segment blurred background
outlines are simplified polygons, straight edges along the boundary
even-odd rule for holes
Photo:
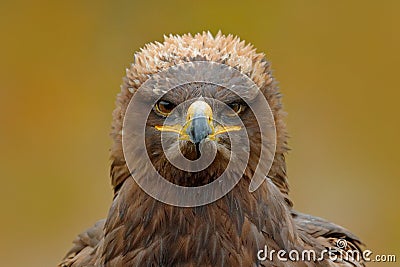
[[[225,1],[0,1],[0,8],[0,176],[1,180],[0,193],[0,250],[2,266],[55,266],[70,247],[75,236],[101,218],[105,217],[112,198],[110,182],[108,177],[111,115],[122,78],[133,57],[133,53],[149,41],[162,41],[164,34],[194,33],[205,30],[236,34],[265,53],[271,62],[283,93],[292,150],[288,157],[288,172],[292,189],[291,194],[296,209],[331,220],[350,229],[359,236],[375,254],[396,254],[400,262],[399,164],[400,158],[399,90],[400,42],[400,1],[249,1],[238,2]],[[394,263],[371,264],[367,266],[398,266]]]

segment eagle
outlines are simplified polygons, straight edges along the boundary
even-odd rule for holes
[[[114,195],[107,217],[77,236],[71,248],[58,266],[179,266],[183,267],[206,266],[365,266],[361,256],[364,244],[347,229],[326,220],[296,211],[290,198],[285,159],[288,149],[288,139],[279,89],[271,71],[271,67],[264,54],[256,51],[253,46],[230,34],[203,32],[195,35],[189,34],[164,36],[164,41],[150,43],[134,54],[134,61],[126,71],[113,115],[110,177]],[[197,162],[191,171],[172,163],[179,155],[190,163]],[[229,187],[217,190],[219,177],[223,176]],[[214,81],[194,80],[197,76],[208,77]],[[175,187],[184,191],[171,192]],[[348,252],[353,254],[349,257],[342,256]],[[210,191],[193,191],[206,188]]]

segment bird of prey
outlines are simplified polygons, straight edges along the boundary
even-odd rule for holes
[[[194,35],[189,34],[165,36],[163,42],[150,43],[134,55],[134,61],[126,72],[113,115],[112,129],[111,168],[110,174],[114,197],[106,219],[98,221],[94,226],[80,234],[59,266],[179,266],[183,267],[206,266],[365,266],[361,257],[339,257],[347,252],[362,253],[362,243],[356,236],[342,227],[323,219],[295,211],[290,199],[286,169],[285,156],[288,151],[286,128],[279,90],[271,72],[271,68],[263,53],[258,53],[253,46],[232,35],[225,35],[219,32],[214,36],[207,31]],[[150,108],[145,127],[144,147],[153,167],[165,180],[185,188],[205,186],[215,181],[227,167],[228,161],[232,161],[234,167],[240,163],[241,157],[237,156],[227,136],[236,137],[243,126],[247,132],[249,147],[248,161],[235,186],[224,195],[209,203],[196,206],[181,207],[155,199],[139,185],[135,177],[143,179],[150,175],[150,169],[141,160],[146,154],[132,155],[137,159],[128,164],[126,154],[140,153],[136,149],[140,144],[135,136],[125,136],[125,118],[140,109],[141,101],[129,108],[130,102],[143,86],[142,95],[158,100]],[[263,175],[264,180],[253,192],[249,187],[261,156],[260,128],[271,122],[257,120],[253,109],[249,107],[246,97],[250,98],[250,89],[239,85],[231,87],[239,88],[236,95],[218,83],[190,82],[176,86],[167,92],[160,89],[182,74],[172,70],[164,81],[161,75],[155,84],[145,85],[147,81],[159,73],[184,64],[198,62],[224,65],[250,80],[257,88],[257,93],[266,99],[269,109],[265,110],[258,108],[258,112],[272,113],[275,135],[268,141],[275,144],[270,167]],[[185,158],[194,161],[204,154],[209,155],[208,149],[213,146],[216,150],[214,161],[204,169],[197,171],[187,171],[174,166],[168,159],[160,141],[163,134],[179,136],[173,140],[178,146]],[[229,119],[230,115],[222,115],[225,104],[230,112],[242,121],[242,126],[220,126],[211,119],[220,115],[220,119]],[[242,81],[224,75],[218,75],[212,68],[204,72],[233,85]],[[292,257],[288,255],[300,255],[314,251],[318,257],[312,259]],[[165,123],[179,106],[181,110],[174,113],[176,126]],[[160,185],[156,190],[166,195],[170,193]],[[233,179],[235,172],[228,173],[228,179]],[[124,142],[132,150],[124,151]],[[194,70],[187,79],[198,73]],[[281,254],[270,254],[271,250]],[[257,111],[257,103],[252,103]],[[213,144],[207,147],[204,143]]]

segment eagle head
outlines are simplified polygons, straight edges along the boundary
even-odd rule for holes
[[[218,179],[224,173],[235,178],[235,183],[242,178],[249,183],[257,171],[257,167],[265,165],[262,174],[264,180],[266,171],[285,194],[287,190],[284,156],[286,149],[286,134],[279,92],[271,74],[270,66],[263,55],[236,37],[219,33],[215,37],[208,33],[165,37],[164,43],[151,43],[134,55],[134,63],[126,70],[127,74],[117,99],[117,107],[114,113],[113,129],[114,145],[112,151],[112,165],[111,174],[113,185],[116,191],[124,180],[131,175],[139,180],[141,176],[148,178],[148,173],[154,170],[164,179],[179,186],[196,187],[208,184]],[[143,133],[144,144],[140,141]],[[143,119],[143,123],[137,122]],[[263,157],[263,145],[265,149]]]

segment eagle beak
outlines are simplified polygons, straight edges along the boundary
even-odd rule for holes
[[[212,109],[209,104],[202,100],[197,100],[190,105],[187,111],[186,120],[183,126],[179,125],[159,125],[155,126],[156,130],[167,132],[174,132],[179,134],[179,139],[189,141],[197,145],[202,141],[206,139],[215,140],[217,135],[228,132],[241,130],[243,128],[240,126],[226,126],[218,125],[214,127],[213,118],[213,114]]]
[[[205,102],[201,100],[198,100],[191,104],[188,109],[187,114],[185,126],[182,128],[191,142],[197,145],[198,144],[209,136],[214,134],[214,127],[213,123],[212,110],[210,106]]]

